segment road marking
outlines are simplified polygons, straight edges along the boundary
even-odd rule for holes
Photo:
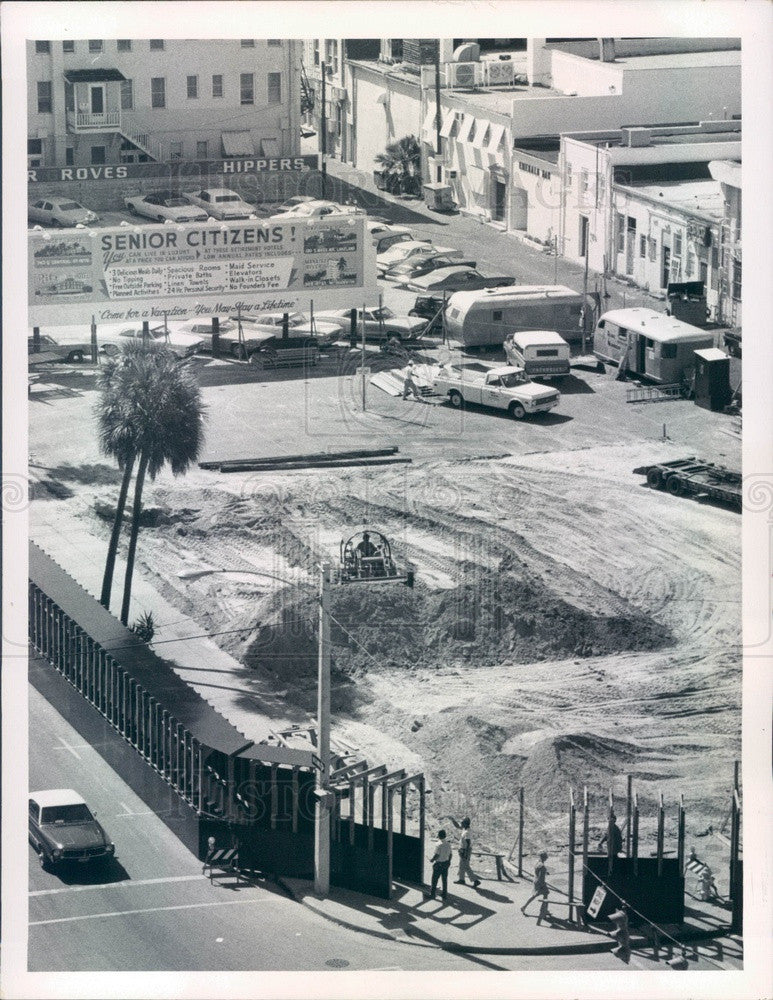
[[[76,921],[85,920],[103,919],[111,917],[123,917],[129,915],[200,908],[261,903],[281,902],[279,898],[261,898],[257,899],[229,900],[197,903],[119,911],[107,912],[42,920],[28,923],[30,927]]]
[[[206,880],[201,874],[192,874],[190,875],[163,877],[141,880],[134,880],[128,879],[120,882],[75,886],[32,891],[27,894],[31,897],[56,894],[87,891],[92,890],[116,888],[127,888],[158,884],[200,880]]]
[[[81,756],[77,752],[74,747],[70,745],[60,736],[58,738],[61,743],[62,743],[63,747],[54,747],[58,750],[64,749],[68,750],[77,760],[82,760]]]

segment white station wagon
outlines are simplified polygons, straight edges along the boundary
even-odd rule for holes
[[[191,202],[206,211],[210,217],[219,220],[246,220],[256,215],[255,210],[253,206],[243,200],[238,193],[226,188],[208,188],[193,192],[186,192],[186,197]]]

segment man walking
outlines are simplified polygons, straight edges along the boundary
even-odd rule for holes
[[[442,882],[441,899],[446,900],[448,888],[448,873],[450,865],[452,851],[450,843],[446,840],[446,831],[442,829],[438,831],[434,854],[430,860],[433,866],[430,893],[423,894],[426,899],[434,899],[438,881]]]
[[[408,365],[405,372],[403,391],[402,397],[404,401],[411,393],[415,399],[421,400],[421,395],[417,386],[414,380],[415,371],[413,361],[409,361]]]
[[[480,885],[480,880],[471,869],[470,862],[472,851],[472,845],[470,829],[471,823],[470,817],[465,817],[459,824],[452,816],[448,817],[457,829],[461,830],[458,852],[459,856],[459,866],[456,884],[465,884],[465,877],[469,877],[474,889]]]
[[[549,892],[549,888],[546,881],[548,873],[545,863],[548,857],[548,852],[542,851],[539,855],[539,862],[535,867],[535,871],[533,885],[533,893],[521,909],[521,911],[525,916],[525,912],[530,903],[540,895],[543,901],[541,906],[540,915],[540,920],[547,915],[547,903]]]

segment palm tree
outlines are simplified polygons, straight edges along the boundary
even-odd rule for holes
[[[375,161],[381,168],[382,173],[387,176],[388,190],[393,192],[417,194],[421,188],[421,152],[419,144],[414,135],[408,135],[387,146],[385,152],[375,155]]]
[[[174,476],[183,475],[199,455],[203,440],[204,409],[199,387],[188,365],[179,361],[174,354],[163,348],[147,347],[140,343],[128,345],[112,367],[106,366],[99,414],[101,445],[123,463],[124,475],[113,531],[116,540],[114,549],[108,552],[110,580],[112,576],[118,537],[132,468],[137,463],[131,526],[121,616],[122,624],[127,624],[145,477],[154,480],[159,471],[168,463]]]

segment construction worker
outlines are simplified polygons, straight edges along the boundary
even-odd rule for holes
[[[415,399],[421,400],[421,395],[417,386],[414,380],[415,370],[412,359],[405,370],[403,392],[402,397],[404,401],[408,396],[410,392]]]
[[[445,900],[448,892],[448,874],[452,853],[452,848],[446,837],[446,831],[442,829],[438,831],[438,839],[435,846],[434,854],[430,860],[433,866],[430,894],[425,892],[424,897],[428,899],[434,899],[439,880],[442,884],[441,898]]]
[[[474,889],[480,885],[480,880],[470,867],[470,862],[472,851],[472,844],[470,831],[471,819],[467,816],[459,823],[453,817],[448,816],[455,827],[461,831],[458,851],[459,857],[459,865],[456,884],[465,884],[465,877],[469,877]]]
[[[547,902],[549,894],[549,888],[546,881],[548,873],[545,863],[549,854],[545,851],[539,853],[539,860],[535,868],[533,886],[533,892],[525,904],[521,908],[521,912],[525,915],[527,908],[532,901],[538,897],[542,897],[542,903],[540,913],[540,920],[545,916],[550,916],[547,912]]]

